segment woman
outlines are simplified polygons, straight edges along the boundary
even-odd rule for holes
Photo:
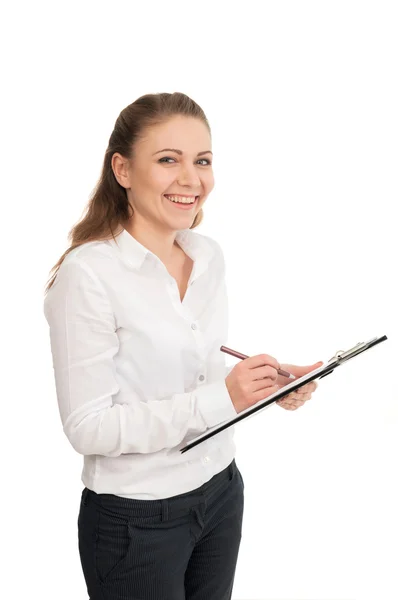
[[[214,186],[210,128],[202,109],[185,94],[143,95],[120,113],[109,141],[100,179],[84,217],[70,231],[71,245],[55,266],[47,288],[44,309],[49,328],[58,403],[64,431],[75,450],[84,456],[83,489],[78,520],[79,553],[90,599],[230,600],[241,536],[244,499],[242,478],[234,459],[233,426],[181,455],[180,450],[185,442],[273,393],[286,382],[277,374],[278,360],[266,354],[246,358],[231,369],[225,367],[225,355],[218,350],[227,339],[227,303],[224,256],[216,240],[193,231],[202,221],[202,207]],[[311,383],[279,402],[281,406],[292,410],[309,399],[317,384]],[[298,377],[316,367],[284,366]]]

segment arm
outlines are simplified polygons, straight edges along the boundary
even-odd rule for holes
[[[113,397],[119,390],[113,358],[120,348],[113,311],[105,291],[95,274],[88,265],[74,258],[61,266],[56,279],[45,300],[44,313],[50,328],[50,338],[57,397],[60,414],[65,434],[76,451],[83,455],[98,454],[113,457],[128,453],[149,453],[176,446],[189,434],[197,434],[236,415],[235,411],[224,380],[202,385],[191,392],[177,394],[155,401],[143,402],[136,395],[130,404],[113,404]]]

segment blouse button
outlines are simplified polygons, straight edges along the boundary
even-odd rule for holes
[[[191,326],[192,329],[195,330],[197,329],[197,325],[194,323],[192,323]]]
[[[200,381],[203,381],[205,379],[204,375],[200,375],[199,378]]]

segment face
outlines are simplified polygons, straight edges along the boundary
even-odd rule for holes
[[[135,145],[133,158],[128,162],[116,152],[112,160],[112,166],[117,180],[127,191],[128,199],[134,210],[133,218],[136,225],[144,226],[150,224],[158,230],[173,232],[190,227],[197,213],[203,205],[214,186],[214,179],[212,167],[211,138],[207,127],[197,118],[178,116],[170,118],[167,122],[149,128]],[[176,204],[164,195],[172,195],[175,201],[180,196],[185,196],[179,200],[195,200],[193,204]]]

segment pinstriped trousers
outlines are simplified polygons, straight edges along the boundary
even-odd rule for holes
[[[153,500],[129,499],[110,494],[98,494],[85,488],[82,493],[78,522],[78,541],[81,564],[90,600],[231,600],[232,591],[241,537],[244,502],[244,482],[234,459],[229,466],[200,487],[192,491],[165,499]]]

